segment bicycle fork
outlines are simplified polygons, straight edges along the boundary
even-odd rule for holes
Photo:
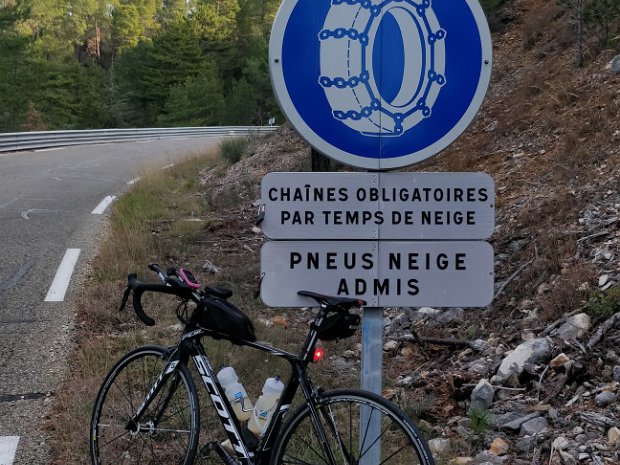
[[[178,385],[178,378],[176,375],[176,371],[179,361],[169,361],[164,370],[158,378],[130,421],[127,424],[125,428],[132,433],[139,433],[143,428],[140,424],[141,418],[151,404],[154,398],[158,395],[165,383],[168,377],[175,374],[175,376],[168,391],[156,410],[157,413],[152,421],[152,424],[146,427],[145,431],[149,431],[157,425],[174,394]]]

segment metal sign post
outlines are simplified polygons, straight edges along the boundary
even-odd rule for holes
[[[361,359],[362,365],[361,388],[382,395],[382,373],[383,351],[383,308],[368,307],[363,310],[362,331],[362,350]],[[380,428],[379,417],[372,418],[368,408],[362,408],[360,422],[362,426],[360,437],[367,437],[367,443],[375,445],[360,459],[360,465],[375,465],[380,463],[380,446],[379,439]]]

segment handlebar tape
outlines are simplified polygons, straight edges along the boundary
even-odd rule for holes
[[[128,285],[133,291],[133,306],[137,316],[142,322],[148,326],[152,326],[155,324],[155,320],[147,315],[142,307],[141,300],[142,294],[147,291],[157,292],[161,293],[174,295],[186,298],[188,292],[184,289],[161,284],[144,283],[139,281],[136,274],[133,273],[128,275]]]

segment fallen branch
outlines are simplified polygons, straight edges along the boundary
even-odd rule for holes
[[[473,348],[471,349],[478,350],[477,345],[472,341],[456,339],[451,339],[428,337],[423,337],[419,336],[415,330],[411,329],[411,334],[402,336],[397,339],[398,342],[415,342],[421,346],[424,347],[427,343],[432,344],[447,345],[451,346]]]
[[[520,388],[509,387],[498,385],[493,385],[493,388],[497,390],[502,390],[520,392],[524,392],[528,389],[524,387]],[[463,387],[476,387],[478,383],[466,383],[461,386]]]
[[[594,424],[598,426],[603,428],[607,428],[612,427],[617,425],[618,421],[617,419],[613,419],[597,413],[595,412],[579,412],[578,415],[589,424]]]
[[[546,329],[539,334],[539,337],[544,337],[551,333],[553,330],[562,325],[570,318],[577,314],[582,312],[584,307],[583,306],[565,315],[561,318],[553,323],[547,326]]]
[[[614,327],[617,322],[620,321],[620,312],[618,312],[601,324],[597,330],[587,343],[586,347],[589,351],[591,349],[601,341],[609,330]]]
[[[422,347],[426,346],[425,345],[424,341],[421,338],[417,332],[413,329],[411,329],[411,332],[414,338],[418,344]]]
[[[577,244],[581,243],[589,241],[589,240],[603,236],[609,235],[609,231],[605,230],[598,232],[581,238],[577,240]]]
[[[494,299],[496,299],[505,289],[509,283],[515,279],[518,275],[522,271],[528,266],[532,264],[534,262],[534,258],[528,262],[524,264],[520,267],[506,280],[495,294]]]
[[[425,343],[445,345],[450,345],[460,347],[471,347],[471,343],[470,341],[454,339],[447,339],[427,337],[420,337],[420,340]]]
[[[584,244],[593,239],[604,236],[609,235],[609,231],[605,230],[597,232],[581,238],[576,241],[577,248],[576,252],[575,257],[578,258],[580,257],[583,250],[583,244]]]

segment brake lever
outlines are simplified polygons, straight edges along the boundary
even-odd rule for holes
[[[131,288],[128,286],[125,290],[123,294],[122,300],[118,310],[120,312],[124,309],[128,300],[129,296],[131,292]]]

